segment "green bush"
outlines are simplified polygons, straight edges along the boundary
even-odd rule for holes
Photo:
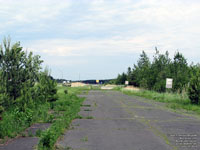
[[[65,92],[63,93],[68,94],[68,90],[67,89],[63,91]]]
[[[28,127],[33,123],[40,119],[44,121],[48,119],[49,122],[53,120],[52,116],[48,117],[47,113],[49,109],[50,104],[47,102],[53,102],[58,99],[57,92],[57,83],[50,75],[48,67],[43,72],[41,67],[42,61],[38,55],[34,56],[32,52],[29,53],[24,51],[19,42],[18,42],[11,46],[11,41],[9,37],[8,39],[4,38],[3,45],[0,45],[0,107],[0,138],[4,138],[6,136],[13,137]]]
[[[189,88],[188,91],[189,97],[191,101],[191,103],[195,104],[199,104],[200,102],[200,68],[196,68],[193,72],[190,82]]]
[[[0,121],[1,119],[1,114],[3,113],[4,109],[4,107],[2,105],[4,100],[3,99],[2,94],[0,94]]]
[[[23,111],[21,111],[21,108],[17,107],[13,107],[6,111],[2,113],[2,118],[3,118],[0,122],[0,138],[9,137],[14,137],[28,127],[31,126],[32,123],[40,120],[44,122],[48,116],[47,112],[48,114],[49,107],[48,103],[44,103],[39,105],[39,104],[33,108],[27,108]]]
[[[49,71],[47,67],[44,71],[39,74],[39,80],[35,87],[36,89],[36,96],[38,100],[39,98],[39,101],[45,101],[45,102],[47,101],[52,102],[57,100],[58,99],[57,90],[57,85],[56,81],[52,79],[49,73]]]

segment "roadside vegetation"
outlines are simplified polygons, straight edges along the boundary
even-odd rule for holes
[[[127,92],[124,92],[128,94],[133,94],[139,96],[167,103],[170,103],[170,107],[175,108],[173,109],[180,108],[196,111],[196,112],[200,112],[199,108],[200,100],[200,64],[193,65],[195,64],[188,65],[186,58],[179,52],[176,52],[173,59],[169,58],[169,54],[167,50],[163,55],[156,48],[154,56],[151,62],[149,58],[145,52],[143,51],[137,63],[133,67],[129,67],[126,73],[119,74],[117,78],[111,81],[112,83],[120,85],[125,83],[125,81],[129,81],[129,85],[133,85],[134,86],[144,90],[137,91]],[[172,89],[166,89],[166,78],[173,78],[173,85]]]
[[[19,42],[12,45],[10,38],[5,38],[0,48],[0,117],[0,143],[3,143],[9,139],[18,136],[23,136],[25,130],[33,124],[37,122],[38,123],[51,123],[50,128],[44,131],[37,131],[37,134],[40,138],[38,149],[53,149],[54,145],[58,138],[65,130],[69,125],[72,120],[77,117],[77,114],[82,103],[83,99],[76,96],[76,95],[81,93],[84,90],[87,94],[88,87],[82,88],[70,88],[57,85],[57,82],[50,76],[50,72],[48,68],[46,68],[43,70],[41,66],[43,62],[38,55],[33,55],[33,53],[24,51]]]
[[[46,121],[49,107],[50,103],[57,100],[57,90],[56,88],[57,84],[52,78],[49,73],[48,67],[42,71],[41,65],[43,61],[42,61],[38,55],[34,56],[31,51],[30,53],[24,51],[19,42],[12,45],[9,38],[4,40],[2,46],[0,46],[0,108],[0,139],[11,138],[16,136],[25,129],[31,125],[35,122],[42,121]]]
[[[175,110],[180,109],[178,110],[182,109],[190,112],[194,112],[199,115],[200,115],[200,109],[199,105],[196,105],[192,104],[189,98],[187,93],[181,93],[183,94],[177,93],[160,93],[155,91],[143,90],[138,90],[138,91],[122,89],[116,89],[121,91],[125,94],[129,95],[133,95],[141,97],[159,102],[165,103],[167,107],[168,107]]]
[[[50,108],[51,106],[52,118],[52,124],[49,129],[46,130],[41,133],[40,140],[38,145],[38,149],[44,150],[48,150],[56,148],[54,146],[57,140],[65,131],[69,126],[72,120],[78,117],[78,112],[80,111],[80,106],[81,106],[84,99],[84,98],[77,97],[77,94],[81,94],[83,92],[87,92],[88,88],[86,87],[74,88],[64,87],[60,86],[59,88],[58,86],[58,100],[54,102],[52,102]]]

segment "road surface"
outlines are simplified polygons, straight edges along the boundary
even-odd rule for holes
[[[164,104],[136,97],[125,95],[120,92],[114,91],[90,91],[85,97],[84,105],[81,109],[80,115],[84,117],[81,119],[77,119],[73,121],[71,127],[57,143],[57,145],[60,149],[79,150],[171,150],[175,149],[186,150],[200,150],[199,141],[200,143],[200,120],[197,118],[188,114],[175,112],[166,108]]]

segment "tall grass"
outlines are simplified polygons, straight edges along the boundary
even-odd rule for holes
[[[41,103],[37,103],[31,107],[26,107],[25,111],[21,111],[19,107],[15,106],[10,107],[10,108],[1,115],[2,119],[1,121],[0,119],[0,143],[5,141],[7,138],[11,138],[15,137],[23,132],[26,128],[30,127],[33,123],[40,122],[50,122],[56,117],[51,115],[53,114],[49,114],[49,110],[53,108],[54,111],[64,111],[69,110],[65,113],[72,111],[70,112],[72,113],[77,111],[76,107],[74,110],[70,110],[71,109],[75,106],[79,108],[79,103],[83,100],[81,100],[74,94],[79,94],[83,91],[87,91],[89,89],[88,87],[74,88],[61,87],[57,86],[58,90],[59,100],[50,103],[48,102]],[[65,91],[65,89],[69,91],[67,96],[64,92]]]
[[[198,105],[191,104],[190,99],[188,97],[187,93],[181,93],[183,94],[175,93],[160,93],[153,91],[145,90],[133,91],[122,89],[120,90],[125,94],[129,95],[133,95],[142,97],[153,100],[164,103],[166,103],[168,107],[169,107],[173,109],[184,109],[184,110],[196,112],[198,114],[200,114],[200,106]]]
[[[6,137],[11,138],[15,137],[16,136],[30,126],[35,122],[39,122],[40,121],[44,122],[47,119],[49,107],[50,106],[48,103],[44,103],[39,105],[39,104],[33,108],[26,108],[26,110],[24,111],[19,111],[21,110],[17,107],[13,107],[11,108],[7,111],[2,114],[2,118],[3,118],[0,122],[0,138],[2,139]]]

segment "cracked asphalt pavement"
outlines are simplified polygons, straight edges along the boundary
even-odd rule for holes
[[[125,95],[120,92],[114,91],[99,91],[91,91],[85,96],[86,98],[79,114],[84,117],[81,119],[77,119],[73,121],[71,127],[57,143],[57,145],[60,149],[83,150],[177,150],[200,150],[200,120],[193,116],[187,114],[175,112],[165,107],[163,103],[159,103],[154,101],[136,97]]]

